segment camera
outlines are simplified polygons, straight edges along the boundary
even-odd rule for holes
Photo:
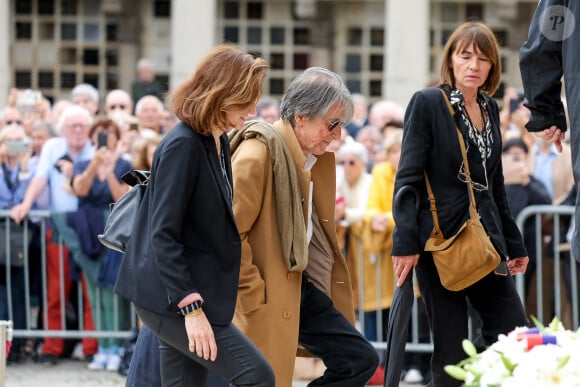
[[[54,166],[59,172],[62,172],[60,166],[58,165],[58,161],[63,160],[70,161],[68,162],[73,162],[73,159],[67,154],[65,154],[57,160],[57,164],[56,162]]]
[[[15,139],[11,140],[6,140],[5,145],[6,143],[6,149],[8,153],[15,154],[25,154],[29,152],[30,152],[31,146],[31,145],[30,141],[23,139]]]
[[[25,111],[32,110],[36,104],[40,101],[42,97],[40,91],[31,90],[30,88],[25,90],[19,90],[17,96],[16,103],[18,110]]]

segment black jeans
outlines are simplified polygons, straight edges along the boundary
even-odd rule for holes
[[[157,335],[159,340],[161,378],[163,387],[176,386],[206,386],[209,371],[222,376],[234,386],[248,386],[271,387],[275,386],[275,379],[273,371],[267,361],[251,342],[232,324],[225,326],[212,326],[218,350],[218,355],[215,361],[206,360],[189,351],[187,337],[183,320],[177,316],[174,318],[161,315],[136,307],[137,312],[144,323]]]
[[[302,289],[299,332],[299,342],[314,355],[322,359],[327,368],[324,375],[312,381],[308,386],[363,387],[373,374],[378,366],[379,360],[377,352],[374,348],[363,336],[334,306],[330,298],[312,284],[305,276],[302,282]]]

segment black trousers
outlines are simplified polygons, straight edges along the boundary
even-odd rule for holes
[[[432,380],[427,386],[446,387],[461,386],[461,382],[447,375],[443,369],[445,365],[455,364],[467,357],[461,346],[462,339],[468,338],[468,301],[477,314],[481,322],[481,335],[476,340],[475,344],[479,347],[488,346],[495,342],[501,333],[505,334],[519,326],[526,326],[528,323],[522,303],[516,290],[514,281],[511,276],[499,276],[491,273],[473,285],[461,291],[455,292],[445,289],[441,284],[431,254],[425,253],[420,257],[416,272],[421,292],[426,308],[433,339],[434,348],[431,362]]]
[[[252,343],[232,324],[225,326],[212,326],[218,350],[218,355],[215,361],[206,360],[197,356],[196,352],[190,352],[184,322],[181,318],[164,316],[136,307],[137,312],[142,321],[157,335],[159,340],[161,379],[163,387],[206,386],[209,371],[222,376],[234,386],[248,386],[271,387],[275,386],[275,379],[273,371],[267,361]]]
[[[302,290],[299,331],[299,342],[314,355],[322,359],[327,368],[324,375],[312,381],[308,386],[363,387],[373,374],[378,366],[379,360],[377,352],[374,348],[364,337],[334,306],[330,298],[312,284],[305,276],[302,282]]]

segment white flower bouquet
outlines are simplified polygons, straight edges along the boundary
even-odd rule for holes
[[[570,387],[580,387],[580,329],[574,332],[564,328],[559,319],[555,318],[547,327],[535,320],[536,328],[518,328],[506,335],[499,335],[498,341],[481,353],[477,353],[474,345],[468,340],[463,340],[463,348],[469,357],[456,365],[447,365],[444,370],[453,377],[464,382],[463,387],[547,387],[551,386]]]

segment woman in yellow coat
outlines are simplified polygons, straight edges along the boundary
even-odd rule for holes
[[[402,142],[402,129],[396,129],[388,134],[384,141],[384,150],[387,157],[386,161],[374,167],[372,171],[372,179],[365,217],[366,224],[363,239],[364,254],[362,265],[362,277],[363,281],[362,294],[364,317],[364,332],[367,339],[374,341],[385,338],[388,315],[395,289],[395,277],[391,259],[392,233],[394,226],[394,220],[392,214],[392,206],[394,190],[394,184]],[[382,326],[378,326],[379,317],[376,311],[382,311]],[[380,289],[376,284],[381,283]]]

